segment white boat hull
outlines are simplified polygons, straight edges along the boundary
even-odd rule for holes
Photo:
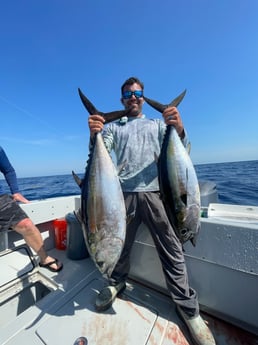
[[[256,296],[258,289],[258,224],[241,223],[232,221],[226,221],[202,218],[201,221],[201,230],[198,238],[196,248],[189,243],[185,244],[185,256],[189,277],[190,284],[198,293],[201,309],[217,317],[221,318],[258,335],[258,300]],[[131,257],[131,277],[135,279],[142,279],[147,284],[168,293],[160,262],[152,239],[148,230],[142,225],[138,231],[136,240]]]

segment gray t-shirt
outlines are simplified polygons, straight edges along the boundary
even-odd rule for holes
[[[157,119],[147,119],[144,115],[140,118],[130,118],[120,121],[114,122],[106,126],[103,131],[103,139],[106,147],[109,152],[114,151],[116,158],[116,163],[118,168],[118,172],[123,192],[159,191],[157,160],[159,156],[164,135],[166,130],[166,126],[163,120]],[[183,141],[185,147],[188,143],[187,134]]]

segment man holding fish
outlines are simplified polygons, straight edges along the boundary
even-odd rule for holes
[[[102,131],[104,143],[109,152],[114,151],[120,169],[118,173],[124,197],[127,216],[127,227],[125,244],[119,260],[110,277],[110,285],[104,288],[99,294],[96,301],[96,310],[103,311],[110,307],[118,294],[125,289],[130,266],[130,253],[138,227],[142,222],[149,228],[160,258],[168,289],[177,307],[177,311],[186,324],[195,342],[199,345],[214,345],[215,341],[209,329],[199,314],[199,306],[196,291],[189,286],[188,278],[181,240],[168,217],[164,204],[161,198],[157,159],[161,152],[162,143],[168,126],[173,126],[185,148],[190,144],[179,113],[177,109],[173,104],[163,109],[163,119],[147,119],[142,112],[144,101],[144,85],[138,78],[132,77],[125,81],[121,88],[121,101],[125,109],[130,110],[127,116],[104,127],[105,122],[104,117],[97,114],[90,115],[88,121],[91,137]]]

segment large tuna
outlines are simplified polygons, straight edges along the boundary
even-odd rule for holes
[[[161,193],[165,208],[169,219],[182,243],[190,240],[195,245],[196,239],[200,226],[200,194],[198,181],[193,164],[187,151],[177,133],[176,129],[172,125],[168,125],[166,131],[162,145],[161,152],[158,161],[159,180]],[[162,113],[169,106],[178,106],[184,96],[186,91],[185,91],[168,105],[164,105],[145,97],[146,102],[157,110]]]
[[[91,257],[102,274],[110,277],[115,266],[121,254],[125,240],[126,228],[126,213],[123,195],[116,169],[109,154],[106,149],[101,133],[98,133],[94,136],[87,164],[84,178],[81,180],[73,173],[76,181],[81,189],[81,207],[78,216],[82,226],[87,247]],[[128,114],[128,111],[119,111],[106,114],[98,111],[83,94],[79,89],[80,96],[83,103],[90,114],[101,114],[105,119],[106,123],[112,121]]]

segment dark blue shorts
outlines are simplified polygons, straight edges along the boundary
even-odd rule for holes
[[[13,227],[22,220],[26,218],[28,218],[27,214],[23,211],[17,202],[13,199],[11,195],[5,194],[1,195],[0,196],[0,232],[5,231]]]

